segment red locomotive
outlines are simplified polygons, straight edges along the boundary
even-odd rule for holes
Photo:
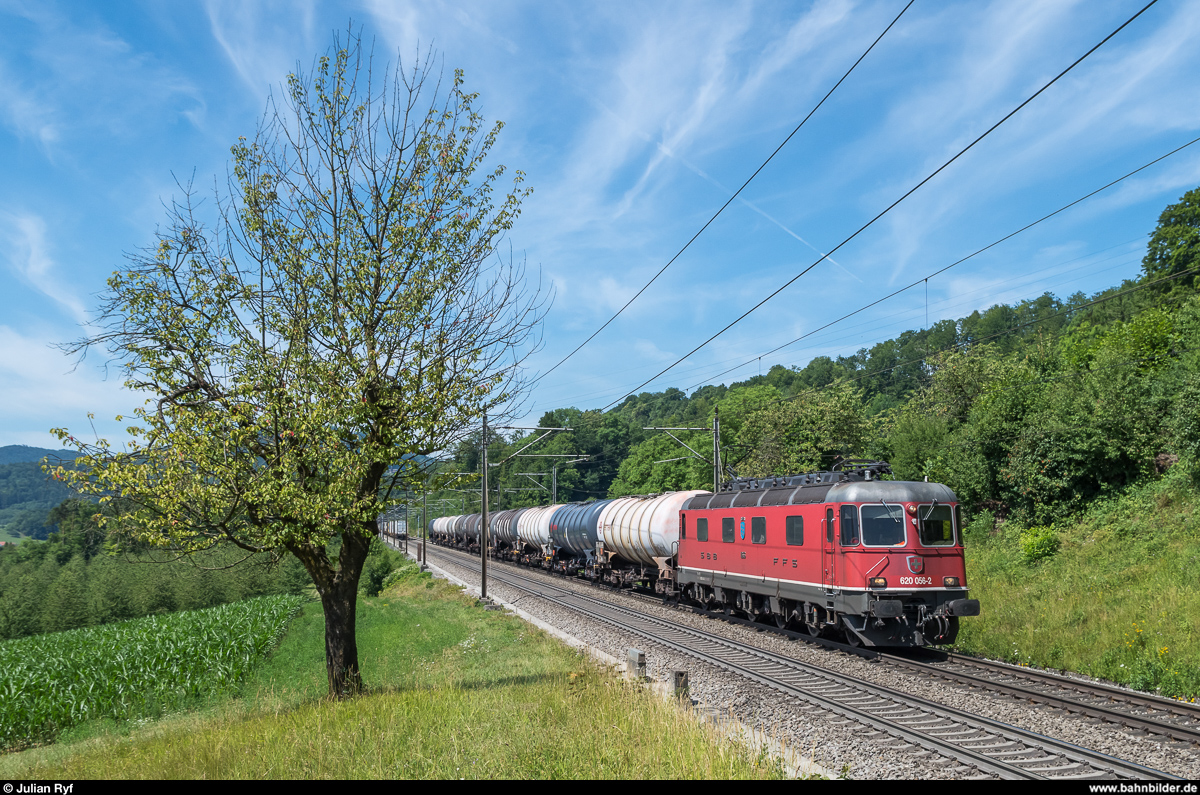
[[[856,646],[915,646],[953,643],[960,617],[979,615],[979,601],[967,598],[962,541],[962,520],[956,497],[947,486],[936,483],[881,480],[891,469],[885,462],[848,462],[833,471],[760,479],[740,479],[722,485],[717,493],[694,491],[504,511],[491,515],[489,554],[621,586],[634,586],[715,609],[807,630],[814,635],[840,635]],[[436,542],[478,550],[480,515],[434,519],[429,528]]]
[[[880,461],[835,471],[785,477],[734,481],[716,494],[694,496],[681,511],[676,583],[684,597],[707,606],[737,610],[755,618],[770,618],[781,627],[789,623],[805,626],[813,635],[842,632],[853,645],[900,646],[952,643],[958,632],[958,617],[979,615],[979,601],[967,598],[963,553],[961,512],[954,494],[945,484],[880,480],[891,469]]]

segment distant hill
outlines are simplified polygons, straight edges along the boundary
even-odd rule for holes
[[[62,459],[74,459],[78,454],[66,448],[54,449],[37,448],[24,445],[10,445],[0,447],[0,465],[16,463],[36,463],[46,456]]]

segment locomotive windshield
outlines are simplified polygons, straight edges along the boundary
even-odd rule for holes
[[[865,546],[903,546],[905,542],[905,524],[903,518],[903,509],[898,506],[889,506],[885,504],[869,505],[862,505],[862,541]]]
[[[921,506],[918,511],[921,520],[919,524],[919,535],[922,546],[950,546],[954,544],[954,535],[952,517],[952,510],[950,506],[935,504],[931,506]]]

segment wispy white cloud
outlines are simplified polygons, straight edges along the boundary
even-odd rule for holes
[[[1163,196],[1178,197],[1200,185],[1200,151],[1190,154],[1186,150],[1175,156],[1175,161],[1156,171],[1145,172],[1147,176],[1134,177],[1083,205],[1077,212],[1081,218],[1093,218]],[[1200,146],[1196,143],[1193,148]]]
[[[66,282],[61,270],[51,258],[44,219],[30,213],[0,213],[0,229],[6,244],[9,266],[24,282],[66,309],[79,325],[87,324],[87,314],[83,303]]]
[[[71,367],[73,362],[52,347],[58,340],[0,325],[0,404],[6,407],[8,427],[24,428],[20,436],[6,434],[5,444],[14,439],[38,446],[58,447],[57,440],[49,436],[50,427],[68,427],[74,435],[90,441],[94,438],[88,413],[96,414],[95,425],[100,436],[105,437],[119,446],[122,440],[121,428],[112,420],[117,415],[131,416],[133,408],[142,405],[143,399],[125,389],[118,378],[105,378],[92,366]]]
[[[23,85],[21,81],[4,63],[0,62],[0,112],[6,125],[16,132],[20,138],[32,138],[38,142],[44,154],[48,154],[51,147],[60,137],[59,127],[51,108],[47,106],[45,99]]]
[[[54,159],[63,148],[92,145],[99,133],[127,137],[143,130],[151,118],[160,125],[164,116],[182,115],[195,121],[202,118],[203,103],[193,80],[146,52],[138,50],[114,31],[91,20],[77,20],[54,4],[25,4],[7,9],[8,25],[0,25],[0,117],[20,136],[36,138],[47,157]]]
[[[315,2],[259,3],[250,4],[228,0],[206,0],[205,7],[212,34],[246,86],[254,96],[263,98],[280,87],[287,75],[297,69],[299,54],[315,52]],[[306,72],[312,64],[299,61],[299,68]],[[322,45],[328,40],[321,31]]]

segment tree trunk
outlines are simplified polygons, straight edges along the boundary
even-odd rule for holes
[[[370,537],[364,538],[355,533],[347,532],[342,535],[337,569],[334,568],[324,548],[309,545],[291,544],[285,545],[302,563],[310,575],[322,601],[325,623],[326,660],[330,697],[341,698],[357,695],[363,687],[356,640],[356,615],[358,583],[369,548]]]
[[[325,636],[327,671],[330,695],[336,698],[354,696],[362,690],[362,679],[359,665],[356,638],[356,620],[357,576],[351,584],[350,579],[339,576],[334,578],[333,589],[320,589],[325,619]]]

